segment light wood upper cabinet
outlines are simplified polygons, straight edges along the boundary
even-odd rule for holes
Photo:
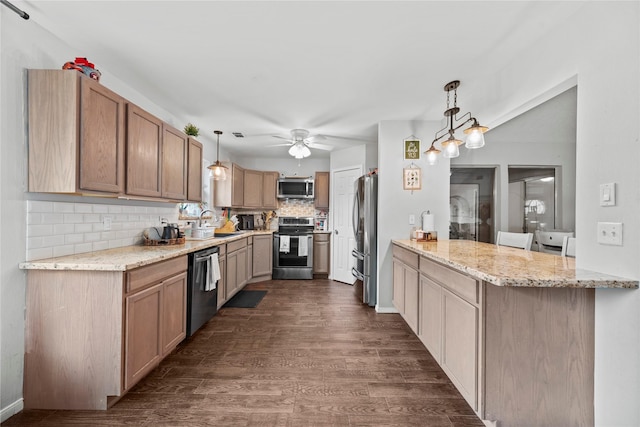
[[[233,163],[223,162],[223,165],[227,167],[226,178],[225,180],[213,181],[214,191],[214,207],[242,207],[244,198],[244,169]]]
[[[188,137],[180,131],[163,123],[162,152],[161,174],[162,180],[162,197],[168,199],[185,200],[187,191],[187,161]]]
[[[279,172],[263,172],[262,193],[262,207],[265,209],[278,209],[277,194],[277,181],[279,177]]]
[[[133,104],[128,103],[127,108],[127,178],[126,193],[132,195],[158,197],[162,197],[161,176],[161,170],[163,125],[162,121]]]
[[[262,205],[263,175],[262,171],[248,170],[244,170],[244,185],[243,206],[249,208],[260,208]]]
[[[244,206],[244,169],[239,166],[235,164],[232,164],[232,174],[231,181],[232,185],[231,202],[231,207],[240,207]]]
[[[99,83],[77,72],[66,70],[28,70],[29,145],[29,192],[81,193],[97,193],[118,195],[124,193],[125,165],[125,144],[124,135],[125,100]]]
[[[315,197],[314,204],[316,209],[329,209],[329,172],[316,172],[315,177],[315,187],[314,191]]]
[[[201,143],[190,137],[189,136],[188,141],[187,170],[187,200],[193,202],[202,202],[202,197],[203,167],[202,165],[203,157],[203,147]]]

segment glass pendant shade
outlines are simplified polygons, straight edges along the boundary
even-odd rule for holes
[[[225,180],[226,178],[226,170],[227,168],[218,161],[216,161],[216,162],[208,167],[210,171],[210,175],[213,179],[214,180],[218,181],[219,180]]]
[[[474,122],[474,125],[463,132],[467,135],[465,147],[469,149],[474,149],[483,147],[485,145],[484,134],[488,129],[487,127],[481,126]]]
[[[462,141],[457,140],[452,137],[442,143],[443,149],[443,156],[446,158],[454,158],[458,157],[460,153],[458,145],[462,144]]]
[[[297,159],[302,159],[302,158],[310,156],[311,153],[309,149],[305,144],[301,142],[297,142],[291,146],[288,152],[289,154]]]
[[[425,152],[428,164],[430,165],[434,165],[436,164],[438,159],[438,155],[441,151],[435,148],[433,144],[433,142],[431,146],[426,152],[425,150]]]

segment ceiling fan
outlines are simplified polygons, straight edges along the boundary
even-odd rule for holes
[[[310,135],[309,131],[304,129],[294,129],[290,131],[291,138],[282,137],[282,136],[273,135],[274,138],[283,139],[289,142],[272,146],[290,146],[289,154],[298,159],[308,157],[311,153],[310,148],[325,150],[332,150],[334,147],[324,144],[320,144],[314,141],[327,139],[321,135]]]

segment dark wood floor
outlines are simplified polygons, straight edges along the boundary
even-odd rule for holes
[[[52,411],[26,410],[6,421],[3,426],[131,425],[156,426],[327,426],[484,426],[479,420],[418,339],[398,314],[379,314],[359,302],[352,286],[327,280],[308,281],[271,281],[248,285],[246,289],[267,289],[268,293],[256,309],[224,308],[194,336],[184,342],[153,371],[108,411]]]

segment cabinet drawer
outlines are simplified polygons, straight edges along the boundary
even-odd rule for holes
[[[247,240],[248,239],[244,238],[239,240],[227,243],[227,251],[230,253],[238,250],[247,246]]]
[[[330,234],[328,233],[316,233],[312,236],[314,236],[314,241],[317,242],[328,242],[330,239]]]
[[[419,263],[419,258],[418,254],[412,252],[404,248],[394,245],[393,248],[393,256],[405,264],[414,268],[417,270]]]
[[[165,278],[187,270],[187,255],[148,265],[132,270],[126,273],[127,280],[126,281],[127,285],[126,290],[127,293],[138,290],[152,284],[156,283]]]
[[[447,267],[443,266],[424,257],[420,257],[420,272],[424,275],[436,281],[469,302],[476,304],[479,303],[479,288],[477,280],[455,271]]]

